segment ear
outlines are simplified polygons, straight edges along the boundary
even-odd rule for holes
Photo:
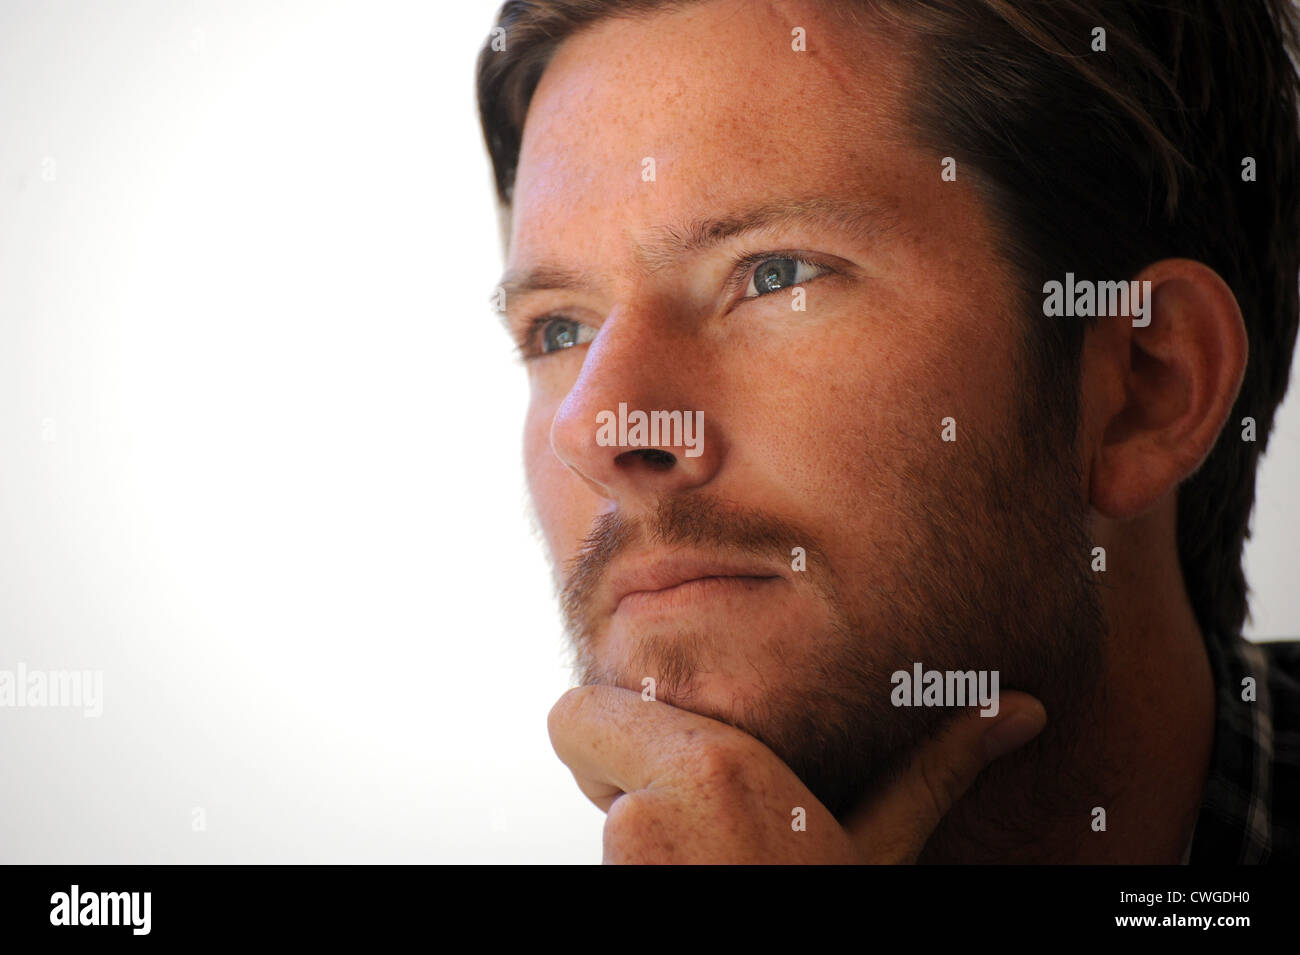
[[[1081,375],[1087,439],[1091,444],[1090,499],[1094,510],[1107,517],[1123,521],[1143,515],[1197,469],[1210,452],[1231,411],[1243,379],[1249,351],[1242,315],[1233,293],[1217,273],[1200,262],[1170,258],[1151,265],[1134,277],[1138,282],[1151,282],[1146,317],[1150,323],[1124,316],[1099,317],[1086,338]]]

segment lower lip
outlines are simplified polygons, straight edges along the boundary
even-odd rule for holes
[[[698,608],[702,605],[727,598],[762,592],[781,579],[777,577],[737,576],[717,576],[693,579],[671,587],[655,591],[641,591],[625,594],[614,611],[621,614],[656,612]]]

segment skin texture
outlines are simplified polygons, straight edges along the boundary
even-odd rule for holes
[[[641,19],[605,21],[565,42],[538,84],[525,129],[508,247],[511,275],[546,266],[585,272],[583,288],[525,293],[509,284],[508,323],[533,351],[524,451],[530,491],[561,590],[581,681],[551,712],[551,739],[586,794],[606,812],[605,860],[640,862],[1178,861],[1191,831],[1210,752],[1214,705],[1209,669],[1180,575],[1174,542],[1176,487],[1204,458],[1224,423],[1245,368],[1246,338],[1233,295],[1209,268],[1180,259],[1155,263],[1143,273],[1155,291],[1150,327],[1104,318],[1087,337],[1081,381],[1081,419],[1073,434],[1038,409],[1020,343],[1034,317],[1018,305],[985,208],[967,181],[942,182],[939,158],[915,146],[904,119],[910,78],[893,36],[845,29],[813,2],[753,4],[716,0]],[[853,201],[876,217],[867,231],[825,223],[776,226],[673,259],[642,250],[700,217],[716,217],[776,198]],[[918,662],[931,669],[997,669],[1003,676],[999,716],[890,705],[890,673]],[[631,409],[704,411],[703,454],[659,444],[672,458],[598,444],[595,416],[624,402]],[[740,563],[769,579],[696,586],[619,603],[614,581],[630,568],[670,555]],[[800,274],[807,310],[793,311],[788,289],[752,299],[727,284],[742,252],[795,254],[831,266]],[[534,320],[557,314],[578,343],[540,356]],[[807,29],[808,52],[790,51],[791,26]],[[1089,569],[1093,546],[1107,548],[1107,573]],[[1094,806],[1107,809],[1107,832],[1091,830]],[[807,570],[791,569],[791,548],[806,548]],[[940,440],[945,417],[956,420],[957,441]],[[640,695],[646,677],[656,680],[656,702]],[[654,182],[642,178],[645,156],[655,158]],[[791,828],[801,806],[807,828]]]

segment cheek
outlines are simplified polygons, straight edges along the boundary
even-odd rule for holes
[[[529,492],[536,504],[540,506],[544,500],[545,470],[551,466],[547,459],[555,459],[550,446],[550,429],[554,414],[554,407],[540,407],[535,400],[529,406],[525,418],[523,436],[524,465]]]
[[[551,424],[554,418],[554,404],[549,402],[541,405],[534,401],[529,407],[524,426],[524,463],[529,494],[548,537],[551,538],[557,502],[562,500],[561,487],[564,468],[552,449],[550,440]]]
[[[839,308],[799,335],[774,335],[750,342],[743,368],[731,369],[720,390],[744,399],[729,403],[731,461],[742,487],[735,496],[749,504],[778,513],[815,535],[834,568],[847,580],[890,575],[889,564],[873,564],[880,555],[892,555],[893,562],[916,553],[915,527],[946,493],[940,482],[967,445],[942,442],[943,417],[953,415],[960,426],[980,430],[982,418],[1001,401],[994,384],[965,366],[970,352],[990,358],[991,344],[979,349],[953,343],[956,318],[938,309],[905,312],[886,301],[887,308]]]
[[[529,407],[524,426],[524,462],[528,491],[553,561],[567,559],[569,553],[587,534],[596,514],[597,500],[587,486],[561,462],[552,449],[550,438],[551,426],[558,403],[553,401],[542,403],[534,401]]]
[[[842,520],[857,520],[865,506],[864,495],[879,492],[888,497],[898,493],[897,463],[916,453],[929,419],[924,392],[930,383],[921,370],[926,360],[903,331],[846,308],[840,308],[800,334],[772,336],[769,342],[754,342],[745,361],[724,384],[739,398],[729,408],[729,423],[735,434],[731,447],[742,472],[784,485]]]

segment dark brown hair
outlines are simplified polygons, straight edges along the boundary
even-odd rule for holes
[[[885,22],[904,28],[921,82],[909,117],[924,147],[959,158],[990,204],[1003,234],[1004,252],[1017,270],[1027,308],[1041,306],[1042,282],[1070,271],[1093,278],[1124,278],[1165,257],[1201,260],[1222,275],[1240,303],[1250,344],[1249,364],[1232,415],[1205,462],[1178,491],[1178,553],[1189,597],[1202,630],[1223,639],[1239,633],[1247,612],[1247,586],[1241,562],[1254,500],[1256,469],[1287,386],[1300,309],[1300,139],[1295,52],[1300,45],[1296,8],[1287,0],[846,0],[831,6],[858,23]],[[497,18],[507,49],[483,48],[477,67],[478,105],[501,207],[509,213],[527,107],[550,58],[564,39],[605,18],[639,16],[682,7],[699,0],[507,0]],[[1079,361],[1086,322],[1035,321],[1030,353],[1055,391],[1031,398],[1049,402],[1069,425],[1077,424]],[[1256,420],[1256,442],[1241,440],[1244,417]],[[1255,182],[1242,178],[1246,156],[1255,160]],[[1106,52],[1092,50],[1097,28],[1105,30]]]

